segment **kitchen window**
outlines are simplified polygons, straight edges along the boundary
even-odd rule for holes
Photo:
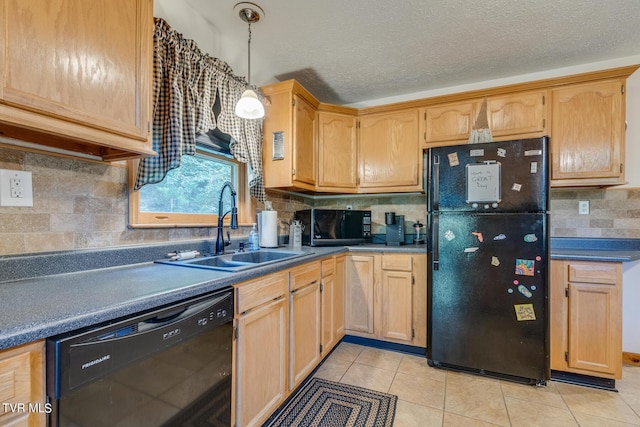
[[[240,224],[251,223],[255,208],[248,194],[247,173],[246,165],[232,158],[220,155],[198,144],[196,155],[182,155],[182,165],[169,171],[161,183],[144,185],[139,191],[130,190],[129,198],[130,226],[134,228],[193,227],[211,227],[217,225],[218,211],[218,203],[222,186],[229,180],[237,191],[237,201]],[[132,189],[138,165],[138,160],[130,162],[130,189]],[[223,212],[231,208],[231,197],[226,191],[223,203]]]

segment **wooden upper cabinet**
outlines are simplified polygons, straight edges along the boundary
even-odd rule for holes
[[[419,129],[419,109],[408,110],[365,115],[360,117],[359,126],[358,158],[359,166],[359,186],[360,192],[368,193],[398,191],[422,191],[422,150],[420,146]]]
[[[295,187],[307,190],[315,190],[317,161],[316,148],[317,100],[295,80],[289,80],[260,88],[268,99],[263,126],[263,158],[264,180],[266,188],[290,188]]]
[[[476,101],[464,101],[462,102],[454,102],[438,105],[424,109],[424,123],[425,129],[423,135],[423,142],[425,147],[466,143],[473,127],[480,104]]]
[[[357,139],[355,114],[345,114],[321,111],[318,115],[318,178],[317,187],[319,191],[330,191],[355,192],[357,187]]]
[[[293,136],[295,143],[293,146],[294,156],[293,154],[294,161],[292,173],[293,181],[312,186],[316,184],[316,169],[317,165],[316,148],[316,110],[310,103],[300,96],[294,94],[293,99],[294,103],[293,114]]]
[[[487,118],[494,140],[505,140],[519,138],[527,138],[546,135],[548,90],[538,90],[527,92],[516,92],[511,94],[487,96]],[[483,97],[472,100],[442,104],[424,109],[424,130],[423,139],[425,147],[444,145],[463,144],[467,142],[481,108]]]
[[[624,79],[612,79],[562,87],[552,90],[551,162],[551,173],[552,185],[561,186],[612,185],[624,183],[624,173],[623,164],[624,154],[625,112]]]
[[[537,91],[525,92],[487,97],[487,118],[494,140],[507,140],[517,138],[532,138],[546,135],[547,115],[548,90],[539,90]]]
[[[150,93],[152,64],[153,0],[96,0],[92,1],[36,0],[25,1],[9,0],[0,3],[0,18],[4,24],[0,36],[0,47],[3,51],[3,61],[0,66],[0,131],[4,136],[28,142],[91,155],[107,160],[131,158],[154,154],[150,142]]]

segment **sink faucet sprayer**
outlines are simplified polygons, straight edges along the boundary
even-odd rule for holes
[[[216,250],[215,255],[220,255],[224,253],[224,247],[230,245],[230,234],[227,230],[227,242],[224,241],[223,230],[223,218],[231,211],[231,220],[230,229],[237,229],[238,227],[237,221],[236,192],[233,187],[231,182],[226,181],[223,186],[220,195],[218,213],[218,230],[216,242]],[[230,191],[232,200],[232,209],[221,215],[223,208],[223,198],[224,192],[228,187]]]

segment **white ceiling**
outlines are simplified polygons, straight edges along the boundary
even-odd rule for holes
[[[255,0],[264,10],[266,17],[252,26],[251,63],[251,83],[259,85],[295,78],[321,101],[339,104],[357,104],[370,100],[434,90],[621,58],[640,56],[640,0],[479,0]],[[203,50],[228,62],[238,75],[247,75],[247,26],[233,11],[238,0],[155,0],[155,15],[163,17],[187,38],[193,38]]]

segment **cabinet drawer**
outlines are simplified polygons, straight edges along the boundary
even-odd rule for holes
[[[326,259],[321,261],[321,266],[322,276],[323,278],[328,276],[334,274],[335,270],[335,258],[331,257],[333,258]]]
[[[574,282],[593,283],[610,284],[615,285],[618,281],[619,269],[617,263],[591,263],[587,262],[583,263],[575,263],[573,262],[568,264],[568,273],[569,281]]]
[[[287,272],[278,272],[259,279],[236,285],[236,313],[240,314],[286,294],[288,285],[288,277]]]
[[[291,279],[290,290],[293,291],[305,286],[315,281],[320,281],[320,262],[318,261],[302,265],[291,270]]]
[[[412,271],[412,256],[404,254],[385,254],[382,258],[382,270],[407,271]]]

